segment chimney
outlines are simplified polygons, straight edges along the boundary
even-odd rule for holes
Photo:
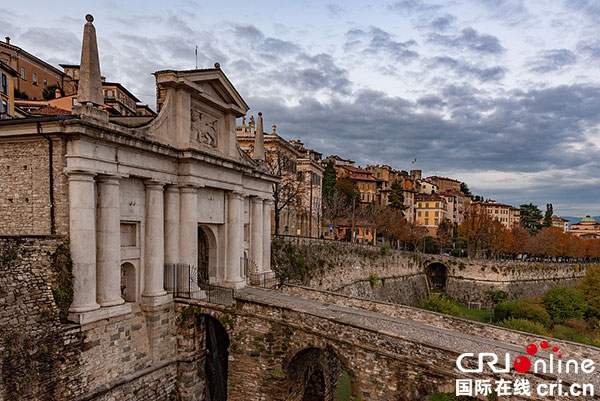
[[[78,87],[77,96],[78,106],[73,108],[73,114],[90,117],[100,121],[108,122],[108,114],[103,108],[104,104],[102,90],[102,84],[95,27],[93,26],[94,17],[88,13],[85,18],[87,22],[84,26]]]
[[[255,139],[254,144],[253,158],[256,160],[265,160],[264,142],[263,121],[262,112],[258,112],[258,119],[256,127]]]
[[[6,36],[8,37],[5,37],[6,44],[10,44],[10,37]]]
[[[61,95],[62,97],[61,92],[59,88],[56,88],[55,91],[55,98],[57,99],[61,97]]]

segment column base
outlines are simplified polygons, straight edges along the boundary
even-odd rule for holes
[[[125,303],[120,305],[107,307],[103,307],[92,311],[84,312],[70,312],[68,315],[68,319],[73,322],[83,325],[105,319],[108,319],[113,317],[131,313],[131,303]]]
[[[165,293],[164,295],[156,296],[150,296],[142,295],[142,300],[141,305],[143,310],[146,307],[152,308],[157,307],[173,302],[173,295]]]
[[[240,279],[234,281],[230,281],[226,280],[224,283],[224,286],[227,287],[236,289],[240,289],[245,287],[246,286],[246,282],[245,279],[240,278]]]
[[[101,307],[98,303],[92,303],[94,304],[90,304],[82,306],[76,306],[78,307],[71,306],[68,311],[70,313],[83,313],[92,311],[97,310]]]
[[[109,307],[114,306],[121,305],[125,303],[125,300],[121,298],[119,298],[119,299],[111,301],[99,302],[100,306],[103,307]]]

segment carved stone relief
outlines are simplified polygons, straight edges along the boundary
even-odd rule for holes
[[[217,149],[218,143],[218,125],[217,127],[218,120],[213,118],[194,109],[191,109],[191,125],[192,137],[201,144],[204,144]]]

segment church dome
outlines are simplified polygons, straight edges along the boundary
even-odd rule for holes
[[[590,223],[596,223],[596,220],[592,217],[588,215],[587,216],[581,219],[580,222],[581,223],[587,222]]]

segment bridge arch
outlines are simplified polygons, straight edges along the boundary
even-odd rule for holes
[[[219,321],[210,315],[204,315],[206,336],[205,342],[207,353],[205,361],[206,387],[206,399],[213,400],[227,400],[227,394],[229,348],[230,340],[227,331]]]
[[[358,386],[354,374],[347,368],[347,364],[335,351],[330,345],[324,348],[310,347],[299,350],[284,364],[287,378],[287,399],[295,401],[320,401],[353,400],[359,395]]]
[[[427,276],[429,286],[431,290],[440,290],[445,291],[446,287],[446,282],[449,268],[445,264],[438,262],[428,262],[428,263],[425,269],[425,272]]]

